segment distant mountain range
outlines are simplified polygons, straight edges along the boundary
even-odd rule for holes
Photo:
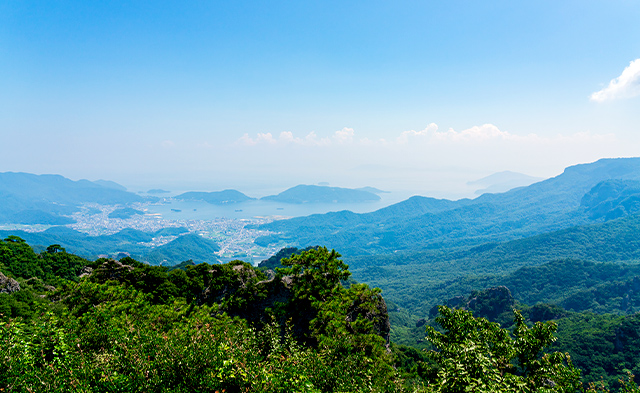
[[[351,189],[345,188],[314,185],[299,185],[288,189],[276,195],[268,196],[261,198],[263,200],[294,204],[317,203],[355,203],[372,202],[380,200],[380,197],[373,192],[374,188],[362,189]],[[381,192],[379,189],[375,191]]]
[[[359,189],[354,189],[314,185],[299,185],[288,189],[276,195],[262,197],[261,200],[283,203],[294,204],[304,204],[323,203],[327,204],[342,203],[360,203],[377,201],[381,198],[375,194],[386,192],[370,187],[366,187]],[[211,204],[220,205],[240,203],[257,199],[248,196],[237,190],[229,189],[227,190],[212,192],[187,192],[179,195],[173,198],[180,200],[197,200],[204,201]]]
[[[262,225],[256,228],[280,233],[263,239],[257,238],[257,242],[272,242],[283,241],[290,245],[305,246],[320,244],[336,249],[347,255],[365,255],[391,253],[404,250],[436,249],[474,246],[489,242],[506,241],[625,215],[636,211],[635,198],[640,196],[635,187],[640,179],[640,158],[605,159],[592,163],[569,167],[559,176],[500,194],[485,194],[472,200],[466,199],[452,201],[421,197],[413,197],[407,200],[371,213],[357,214],[345,211],[281,220]]]
[[[38,175],[23,173],[6,172],[0,174],[0,223],[38,224],[61,225],[72,223],[72,219],[65,217],[78,210],[81,204],[90,202],[108,205],[123,204],[144,201],[142,197],[126,191],[116,183],[102,180],[95,182],[85,180],[73,181],[58,175]]]

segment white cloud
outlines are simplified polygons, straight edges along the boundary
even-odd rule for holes
[[[331,144],[331,142],[329,138],[318,138],[315,132],[311,131],[304,139],[303,145],[312,146],[327,146]]]
[[[354,129],[345,127],[342,130],[336,131],[333,137],[338,143],[342,144],[352,142],[354,133]]]
[[[409,139],[412,137],[433,135],[438,130],[438,126],[434,123],[430,123],[424,130],[420,131],[411,130],[402,132],[400,136],[396,139],[399,144],[404,144],[408,143]]]
[[[435,136],[438,140],[445,140],[457,142],[478,141],[483,141],[499,139],[503,140],[518,139],[518,138],[505,131],[501,131],[498,127],[492,124],[485,124],[481,126],[475,126],[465,130],[458,132],[450,128],[447,132],[436,133]]]
[[[620,76],[610,81],[609,85],[603,89],[592,94],[591,93],[590,100],[598,102],[603,102],[609,100],[627,98],[631,98],[640,95],[640,59],[637,59],[629,63],[629,66],[624,69]]]
[[[271,133],[258,133],[256,138],[251,138],[246,132],[238,141],[243,144],[252,146],[263,143],[270,144],[276,144],[277,140],[273,137]]]
[[[297,137],[290,131],[281,132],[278,138],[274,138],[271,133],[259,133],[253,138],[245,134],[237,141],[242,144],[251,146],[260,145],[268,145],[279,146],[292,145],[312,147],[347,146],[366,148],[385,148],[394,146],[400,149],[423,148],[429,146],[474,144],[498,142],[509,142],[513,144],[542,144],[551,145],[559,143],[601,140],[610,140],[612,135],[603,135],[587,133],[579,133],[568,135],[559,134],[555,136],[541,136],[537,134],[519,135],[501,130],[495,125],[491,124],[470,127],[461,131],[457,131],[451,128],[445,131],[439,131],[438,124],[432,123],[420,131],[410,130],[402,132],[399,136],[392,140],[381,139],[373,140],[367,137],[356,138],[355,131],[351,128],[344,128],[336,132],[330,137],[319,137],[313,130],[304,137]]]

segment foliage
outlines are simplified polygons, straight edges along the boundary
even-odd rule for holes
[[[185,270],[145,265],[130,258],[117,261],[105,259],[95,261],[93,273],[85,279],[63,280],[55,296],[58,302],[51,303],[41,298],[40,312],[27,319],[0,318],[0,390],[10,392],[47,391],[109,392],[119,391],[143,392],[291,392],[385,392],[406,391],[399,373],[392,367],[393,359],[377,329],[386,321],[386,309],[380,293],[362,284],[345,289],[339,281],[350,274],[335,251],[319,249],[290,262],[289,269],[300,277],[292,279],[287,302],[311,301],[316,310],[313,315],[309,337],[314,337],[316,346],[304,345],[295,334],[294,317],[285,314],[281,320],[271,317],[263,301],[279,287],[248,264],[238,261],[222,265],[187,265]],[[265,318],[254,320],[245,314],[259,306]],[[64,251],[56,245],[49,247],[49,253],[64,255]],[[31,292],[19,291],[8,296],[12,299]],[[19,262],[10,259],[8,266],[20,266]],[[66,275],[64,268],[53,271]],[[36,255],[36,261],[46,261]]]
[[[436,392],[460,392],[464,391],[487,392],[515,392],[528,391],[567,392],[578,391],[580,387],[580,372],[574,368],[569,357],[560,353],[543,354],[543,348],[551,344],[554,340],[553,334],[556,328],[554,323],[537,323],[531,328],[527,327],[521,314],[515,311],[516,325],[513,339],[507,330],[483,318],[474,318],[470,312],[463,310],[453,310],[443,306],[439,308],[440,316],[436,319],[445,331],[441,333],[429,325],[427,329],[427,339],[436,348],[427,354],[438,365],[430,385]]]

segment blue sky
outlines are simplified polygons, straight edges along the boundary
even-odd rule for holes
[[[339,1],[157,2],[0,1],[0,134],[4,140],[0,149],[0,170],[61,174],[72,178],[111,179],[133,188],[158,186],[215,190],[232,187],[257,190],[324,181],[343,186],[374,186],[456,198],[466,182],[498,171],[511,170],[544,177],[559,174],[565,166],[605,157],[640,156],[640,61],[640,3],[636,1],[446,1],[351,2]]]

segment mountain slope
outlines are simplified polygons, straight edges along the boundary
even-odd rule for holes
[[[83,203],[116,204],[125,204],[143,201],[140,196],[123,190],[105,186],[86,180],[73,181],[58,175],[38,175],[23,173],[6,172],[0,174],[0,222],[34,224],[38,223],[47,224],[66,224],[70,222],[69,217],[63,217],[78,210],[78,206]]]
[[[59,244],[69,252],[89,258],[94,258],[100,255],[115,255],[122,251],[135,255],[145,255],[151,251],[149,246],[144,244],[152,241],[157,236],[179,236],[187,231],[185,228],[166,228],[150,233],[128,228],[111,235],[91,236],[63,226],[49,228],[43,232],[7,231],[0,231],[0,238],[6,238],[13,235],[22,238],[31,244],[45,247],[52,244]],[[178,263],[191,257],[187,254],[175,258],[174,262]]]
[[[202,237],[195,234],[186,234],[164,245],[155,248],[142,257],[142,260],[148,262],[153,265],[174,265],[190,259],[196,263],[210,263],[208,264],[218,263],[218,259],[215,253],[220,250],[216,242]]]
[[[563,272],[565,282],[557,281],[544,289],[534,279],[542,274],[535,267],[561,260],[579,260],[585,263],[623,263],[636,264],[640,259],[640,214],[605,222],[569,228],[554,232],[502,243],[490,243],[469,249],[454,251],[437,250],[344,258],[351,268],[355,279],[381,288],[386,297],[400,305],[423,313],[438,302],[471,290],[497,285],[506,285],[518,294],[517,298],[534,301],[558,301],[571,294],[567,287],[579,282]],[[512,288],[510,282],[504,278],[510,274],[514,281],[530,283]],[[537,297],[542,291],[549,296]],[[630,280],[632,276],[625,276],[625,280]],[[519,269],[526,269],[517,273],[513,273]]]
[[[485,194],[473,200],[450,201],[427,198],[414,198],[372,213],[363,214],[331,213],[278,221],[263,225],[258,228],[281,233],[278,238],[293,245],[302,246],[321,244],[338,249],[346,255],[384,254],[405,250],[435,249],[469,247],[489,242],[502,242],[593,222],[593,218],[580,203],[584,195],[601,182],[613,179],[624,180],[640,180],[640,158],[605,159],[589,164],[578,165],[567,168],[560,176],[501,194]],[[336,217],[340,224],[335,223]]]

